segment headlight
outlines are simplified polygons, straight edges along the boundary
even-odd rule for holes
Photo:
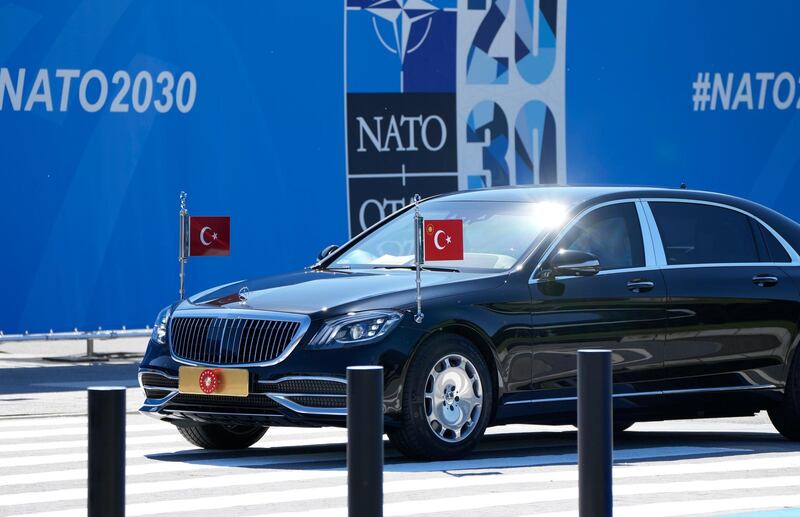
[[[172,306],[168,306],[160,311],[156,319],[151,337],[151,339],[162,345],[166,343],[167,325],[171,312]]]
[[[326,321],[322,327],[312,339],[307,346],[314,349],[335,348],[354,345],[364,344],[377,341],[394,329],[403,317],[401,312],[390,310],[381,310],[352,313]]]

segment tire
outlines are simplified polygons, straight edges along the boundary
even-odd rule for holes
[[[784,391],[783,399],[779,405],[768,410],[769,417],[777,431],[786,438],[793,441],[800,441],[800,355],[796,351],[793,360]]]
[[[403,389],[401,423],[399,428],[387,429],[387,434],[393,446],[406,456],[417,459],[451,459],[460,457],[471,451],[478,443],[486,428],[492,413],[494,400],[494,387],[489,369],[483,356],[469,340],[455,334],[441,334],[422,345],[409,366]],[[434,399],[439,400],[441,404],[434,403]]]
[[[190,427],[177,427],[179,433],[192,444],[205,449],[246,449],[261,439],[267,431],[268,427],[238,426],[227,426],[216,424],[206,424]]]

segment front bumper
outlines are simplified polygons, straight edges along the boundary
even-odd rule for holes
[[[346,417],[346,379],[330,377],[298,376],[286,377],[276,380],[255,382],[248,397],[185,394],[178,391],[178,377],[154,370],[140,369],[139,381],[147,397],[139,412],[170,421],[184,421],[188,423],[219,423],[249,425],[330,425],[343,424]]]
[[[266,366],[247,366],[250,380],[248,397],[185,394],[178,391],[178,369],[182,364],[171,354],[168,346],[151,341],[140,367],[139,381],[147,397],[139,412],[180,425],[194,425],[207,423],[245,425],[282,426],[346,426],[346,367],[358,365],[378,365],[384,367],[384,410],[387,426],[395,425],[400,413],[402,380],[414,345],[425,333],[417,328],[400,326],[382,341],[369,345],[327,350],[306,350],[302,343],[280,362]],[[226,363],[222,368],[246,368]]]

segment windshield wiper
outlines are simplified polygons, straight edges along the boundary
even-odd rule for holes
[[[309,270],[317,270],[321,271],[330,270],[334,271],[343,270],[351,270],[351,266],[347,265],[338,266],[330,267],[324,267],[320,265],[316,264],[311,266],[308,266],[304,269]]]
[[[442,267],[436,266],[430,266],[424,265],[420,268],[426,271],[449,272],[459,272],[459,270],[455,268]],[[403,269],[414,270],[417,268],[413,265],[380,265],[378,266],[373,266],[373,269]]]

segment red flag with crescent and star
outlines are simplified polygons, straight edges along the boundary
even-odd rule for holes
[[[189,251],[189,256],[226,256],[230,255],[230,216],[192,216],[189,219],[190,242]]]
[[[463,260],[464,256],[463,223],[462,219],[451,219],[447,220],[424,220],[424,261],[440,261]]]

